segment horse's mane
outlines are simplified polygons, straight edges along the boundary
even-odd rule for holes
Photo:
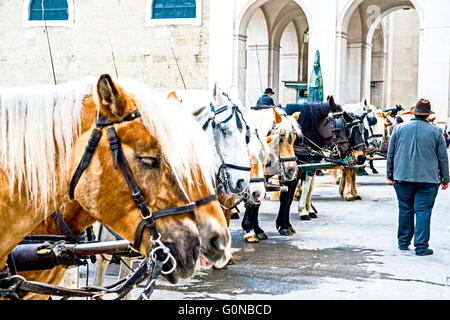
[[[83,99],[90,93],[95,82],[91,80],[82,81],[52,86],[46,85],[24,88],[0,88],[0,166],[5,172],[9,181],[11,194],[17,188],[20,194],[25,191],[27,198],[36,209],[47,212],[49,201],[54,200],[57,188],[62,187],[57,179],[58,174],[65,172],[67,156],[71,153],[73,143],[80,132],[80,123]]]
[[[206,178],[208,184],[212,188],[214,173],[213,161],[214,157],[210,148],[205,148],[209,143],[195,119],[187,110],[175,102],[168,100],[166,94],[154,91],[142,84],[128,79],[118,79],[117,83],[122,86],[125,92],[135,97],[138,103],[138,107],[141,112],[145,125],[151,134],[156,136],[161,147],[162,152],[168,163],[180,181],[186,181],[190,186],[198,184],[200,174]]]
[[[317,130],[320,122],[323,119],[332,111],[330,106],[328,102],[319,103],[321,102],[311,102],[313,103],[308,102],[309,103],[297,104],[287,104],[284,109],[286,113],[290,115],[296,112],[300,112],[300,116],[298,121],[300,125],[302,131],[305,136],[307,136]],[[334,111],[342,111],[342,107],[337,104]]]
[[[49,205],[53,201],[58,189],[63,187],[57,177],[70,179],[62,175],[67,172],[67,162],[74,143],[81,132],[81,119],[84,98],[94,92],[96,78],[82,81],[60,84],[56,86],[44,85],[32,87],[0,89],[0,168],[4,170],[10,185],[10,194],[17,190],[25,193],[28,200],[35,210],[44,210],[47,214]],[[167,100],[164,96],[154,92],[140,84],[127,80],[119,80],[119,85],[123,83],[125,92],[132,95],[137,99],[144,123],[151,134],[156,135],[165,158],[178,178],[183,179],[190,185],[194,184],[200,171],[204,176],[212,188],[213,175],[212,156],[202,147],[207,143],[197,131],[201,130],[191,115]]]

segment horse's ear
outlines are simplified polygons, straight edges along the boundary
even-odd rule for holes
[[[125,115],[126,109],[126,103],[121,97],[120,92],[118,88],[114,82],[109,74],[102,74],[99,79],[97,83],[97,90],[98,98],[100,104],[100,108],[103,112],[105,116],[116,117],[121,117]]]
[[[278,124],[282,122],[282,118],[280,114],[277,112],[275,108],[272,109],[274,114],[275,120],[275,122],[273,123]]]
[[[333,96],[331,96],[333,95],[329,96],[328,101],[330,108],[334,111],[336,107],[336,106]]]
[[[300,116],[300,112],[294,112],[296,113],[292,114],[292,117],[296,120],[298,120]]]
[[[221,96],[218,84],[219,83],[215,82],[214,83],[212,91],[212,97],[215,105],[217,106],[221,104]]]
[[[178,97],[175,91],[172,91],[168,94],[167,99],[170,100],[174,100],[178,102],[182,102],[181,101]]]
[[[273,134],[268,136],[267,136],[266,140],[268,145],[271,146],[271,145],[274,146],[278,145],[280,141],[280,135],[278,134]]]
[[[343,116],[346,122],[348,122],[352,121],[352,117],[345,111],[343,112]]]

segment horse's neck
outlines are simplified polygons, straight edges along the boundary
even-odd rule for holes
[[[91,216],[75,201],[71,201],[64,204],[59,210],[60,213],[65,222],[73,234],[78,235],[80,234],[95,222],[95,219]],[[49,216],[30,233],[33,234],[55,234],[53,235],[65,234],[61,228],[56,220],[53,216]]]
[[[22,188],[16,185],[14,194],[10,194],[9,185],[14,182],[8,180],[8,176],[4,170],[0,168],[0,199],[0,232],[0,270],[2,267],[2,263],[15,246],[17,246],[25,236],[29,234],[47,217],[57,209],[61,207],[63,203],[69,200],[68,193],[71,176],[66,172],[61,172],[58,167],[55,168],[56,176],[55,178],[58,183],[55,193],[51,195],[53,199],[42,199],[42,203],[46,203],[47,209],[41,208],[35,208],[30,202]],[[82,119],[82,131],[86,131],[91,127],[96,115],[95,104],[84,108]],[[71,154],[68,155],[68,162],[73,163],[80,160],[88,141],[85,137],[86,143],[82,146],[75,141]],[[60,156],[56,153],[55,157]],[[20,193],[16,190],[22,190]]]

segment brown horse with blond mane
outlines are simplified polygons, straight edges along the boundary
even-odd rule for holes
[[[178,210],[176,215],[163,216],[155,220],[155,227],[176,261],[176,270],[167,276],[169,281],[176,282],[179,277],[184,278],[192,276],[200,248],[200,234],[192,209],[191,201],[180,181],[184,180],[190,188],[198,182],[199,169],[190,152],[184,153],[174,149],[173,141],[178,141],[188,149],[194,144],[185,133],[171,134],[173,123],[159,101],[153,98],[146,89],[133,82],[116,82],[108,75],[102,75],[96,83],[91,81],[56,86],[21,89],[6,89],[1,91],[0,116],[0,221],[0,270],[4,269],[8,254],[51,213],[69,200],[69,191],[73,192],[73,197],[89,214],[92,218],[110,227],[125,239],[135,242],[139,226],[148,216],[144,216],[131,195],[128,181],[122,171],[116,167],[117,155],[106,135],[100,135],[87,166],[72,189],[71,179],[77,171],[87,145],[92,139],[91,133],[104,130],[99,121],[107,124],[108,135],[113,132],[120,145],[119,164],[126,162],[136,186],[141,192],[143,201],[153,213],[173,208],[186,208],[186,212]],[[203,230],[210,242],[221,249],[229,247],[229,233],[222,221]],[[143,228],[136,249],[144,255],[148,254],[152,237],[151,228]],[[203,206],[215,207],[220,211],[217,203],[212,202]],[[204,196],[206,190],[196,190],[198,196]]]

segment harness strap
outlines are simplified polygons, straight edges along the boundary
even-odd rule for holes
[[[142,193],[133,178],[131,170],[120,146],[120,142],[117,137],[116,133],[115,128],[111,126],[108,129],[108,136],[111,143],[112,141],[111,150],[113,151],[113,155],[116,150],[117,161],[122,171],[124,177],[130,189],[132,197],[136,205],[140,211],[143,219],[140,224],[144,223],[144,225],[148,227],[153,235],[156,236],[158,233],[156,229],[156,225],[154,219],[153,221],[152,213],[147,206],[145,199]],[[137,232],[136,237],[139,236]],[[139,226],[137,230],[140,230]],[[139,248],[135,246],[134,248]]]
[[[67,237],[68,240],[72,243],[80,243],[80,239],[75,235],[73,233],[70,229],[61,214],[57,209],[52,215],[52,216],[56,221],[59,227],[64,233]]]
[[[211,201],[217,200],[218,198],[216,194],[212,194],[196,201],[195,202],[196,206],[198,207]]]
[[[102,136],[102,132],[100,128],[94,128],[89,140],[82,158],[71,180],[70,184],[69,195],[71,200],[75,199],[74,198],[74,194],[75,188],[84,171],[85,171],[89,164],[93,154]]]
[[[285,158],[279,158],[279,162],[283,162],[296,161],[297,159],[297,157],[287,157]]]

